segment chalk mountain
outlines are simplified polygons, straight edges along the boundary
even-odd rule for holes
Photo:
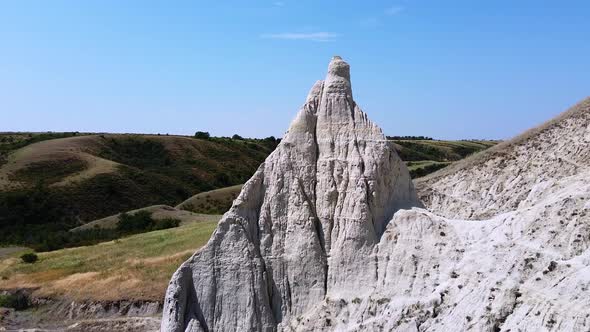
[[[230,210],[225,214],[209,242],[177,270],[168,287],[161,326],[163,331],[408,331],[540,331],[544,330],[587,331],[590,327],[590,242],[588,150],[590,100],[586,100],[549,124],[424,179],[417,184],[418,193],[429,210],[423,209],[405,167],[378,129],[357,106],[352,97],[349,66],[337,56],[330,63],[326,80],[317,82],[282,142],[246,184]]]

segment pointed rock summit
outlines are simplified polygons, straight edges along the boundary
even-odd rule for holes
[[[231,208],[223,217],[208,243],[181,266],[174,274],[167,290],[162,319],[162,331],[272,331],[289,328],[289,321],[300,316],[332,296],[340,298],[373,290],[379,273],[375,256],[379,242],[395,212],[420,205],[406,166],[387,142],[379,127],[370,121],[353,99],[350,78],[350,66],[336,55],[330,63],[326,80],[316,82],[280,144],[245,185]]]

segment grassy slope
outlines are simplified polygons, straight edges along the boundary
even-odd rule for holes
[[[39,261],[33,264],[22,263],[15,255],[8,259],[0,260],[0,289],[31,287],[40,287],[34,294],[38,296],[65,297],[75,300],[116,300],[125,299],[162,300],[168,282],[172,274],[181,263],[207,242],[218,221],[210,221],[199,223],[192,223],[177,228],[151,232],[133,236],[92,246],[58,250],[39,254]]]
[[[394,140],[392,141],[394,147],[400,156],[406,163],[410,171],[412,178],[416,178],[421,177],[447,166],[470,155],[486,149],[498,143],[497,141],[481,141],[477,140],[467,141],[450,141],[428,140]]]
[[[205,192],[195,195],[176,206],[176,208],[199,213],[213,213],[222,214],[230,208],[233,201],[240,193],[242,185],[237,185],[228,187]]]
[[[196,213],[190,211],[172,207],[165,205],[154,205],[148,207],[127,211],[128,214],[135,214],[140,211],[147,211],[152,213],[151,217],[156,220],[169,219],[176,219],[180,220],[180,224],[183,225],[188,223],[216,221],[220,219],[221,215],[204,214]],[[95,220],[72,229],[73,231],[91,229],[96,227],[101,228],[116,228],[119,221],[120,214],[116,214],[111,216]]]

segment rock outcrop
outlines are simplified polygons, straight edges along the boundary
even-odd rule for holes
[[[181,266],[172,279],[165,299],[162,331],[589,331],[590,327],[590,98],[549,123],[416,182],[419,195],[430,210],[421,208],[407,170],[376,127],[352,100],[348,65],[338,57],[331,62],[326,80],[317,82],[277,150],[271,154],[244,188],[229,212],[225,214],[208,244]]]
[[[353,100],[350,79],[349,65],[339,57],[334,57],[329,65],[327,77],[313,86],[305,103],[277,148],[245,185],[231,208],[223,217],[207,245],[183,264],[174,275],[167,291],[162,322],[162,331],[275,331],[286,322],[307,312],[334,292],[344,294],[371,291],[378,271],[373,255],[395,211],[420,205],[407,169],[396,153],[388,144],[381,130],[370,121]]]

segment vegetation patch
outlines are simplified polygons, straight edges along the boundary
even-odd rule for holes
[[[38,162],[31,164],[24,168],[18,170],[9,177],[12,181],[24,182],[32,185],[41,182],[48,184],[52,184],[58,182],[71,175],[82,171],[87,168],[87,163],[83,160],[75,158],[70,158],[66,160],[47,160]]]
[[[131,234],[177,227],[179,226],[181,220],[169,218],[156,220],[152,218],[152,213],[148,211],[140,211],[134,214],[122,213],[119,217],[118,225],[116,229],[122,234]]]
[[[424,161],[419,161],[417,162],[407,162],[406,164],[409,170],[411,178],[418,178],[427,175],[445,167],[451,164],[451,162]]]
[[[29,308],[29,300],[23,293],[19,293],[4,292],[0,294],[0,308],[11,308],[17,310],[23,310]]]

